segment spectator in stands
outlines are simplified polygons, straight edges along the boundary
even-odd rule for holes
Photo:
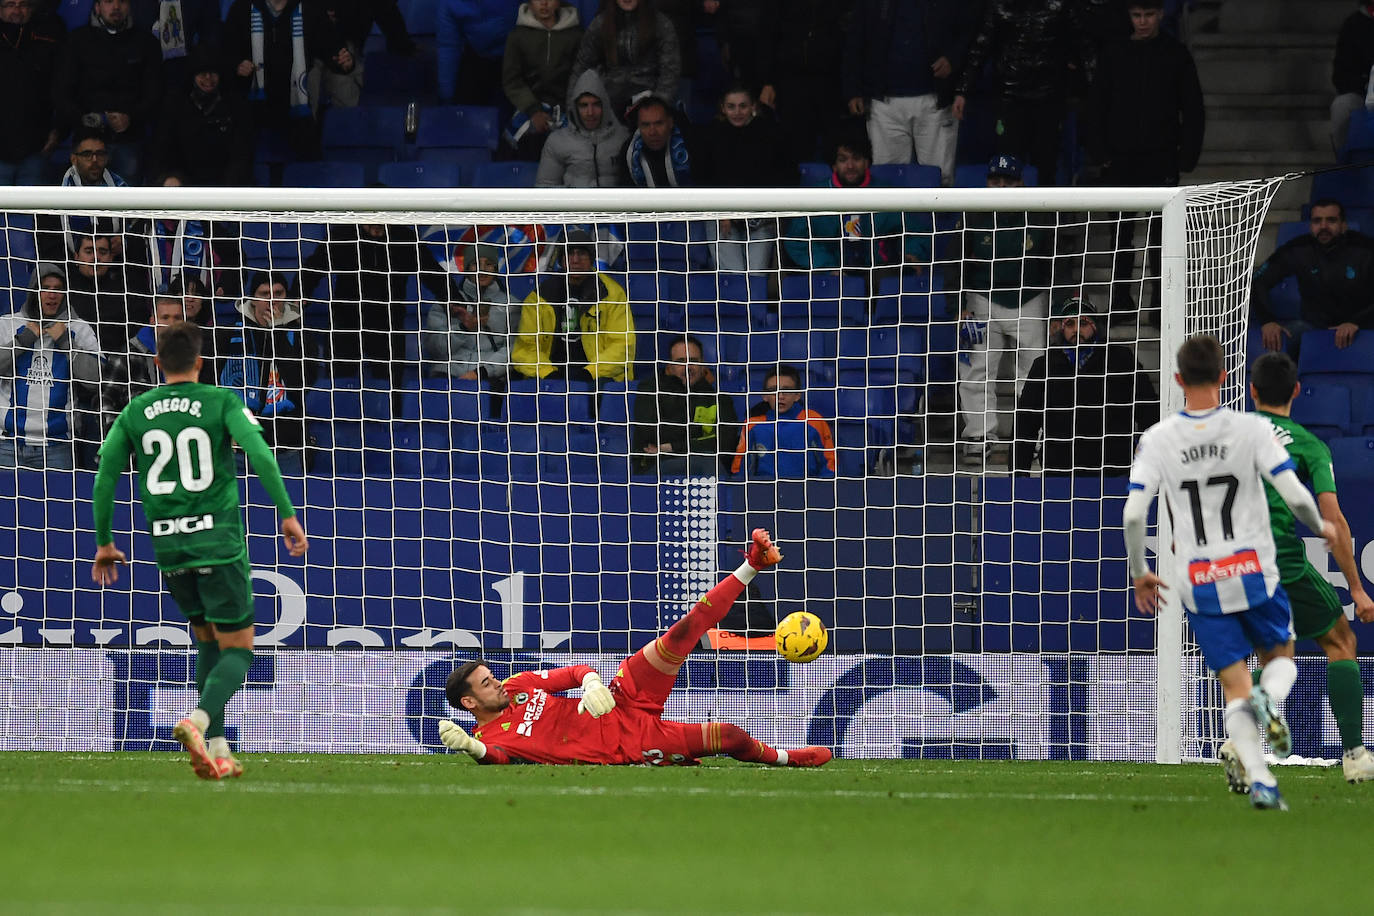
[[[69,268],[75,268],[66,276],[70,311],[95,329],[103,353],[108,356],[124,354],[128,340],[131,304],[123,272],[114,261],[111,235],[80,234],[71,236],[73,247],[70,253]]]
[[[835,452],[830,426],[817,412],[802,407],[801,374],[790,365],[780,365],[765,376],[763,402],[753,408],[741,434],[731,468],[732,472],[754,479],[777,479],[830,478],[835,476]]]
[[[716,476],[727,470],[733,458],[731,448],[739,439],[739,426],[732,395],[718,392],[713,372],[705,363],[701,341],[692,335],[687,335],[674,341],[658,375],[641,383],[634,404],[634,427],[632,451],[637,457],[637,469],[665,476]]]
[[[858,269],[928,264],[931,259],[931,226],[916,215],[879,212],[793,218],[785,238],[784,248],[795,265],[803,268]],[[843,188],[878,187],[870,171],[872,154],[870,142],[863,130],[851,130],[832,143],[829,162],[833,165],[830,186]]]
[[[133,269],[140,274],[138,283],[129,283],[130,288],[154,292],[167,289],[183,275],[195,276],[204,286],[212,282],[216,261],[206,223],[198,219],[155,218],[133,222],[125,240],[126,278]],[[182,187],[184,183],[180,172],[165,172],[159,174],[153,185],[163,187]]]
[[[202,330],[202,354],[203,360],[199,381],[203,384],[215,384],[218,374],[216,363],[215,315],[212,301],[204,283],[192,276],[179,275],[165,291],[165,295],[179,300],[182,305],[184,320],[194,323]]]
[[[234,65],[238,86],[250,101],[256,128],[284,137],[297,160],[319,159],[318,126],[311,109],[306,78],[314,61],[325,61],[344,74],[350,73],[356,63],[344,37],[325,14],[324,8],[298,0],[234,0],[225,18],[224,41],[228,58]]]
[[[407,291],[408,283],[415,277],[436,300],[447,304],[456,294],[456,289],[428,246],[419,244],[415,228],[406,224],[330,224],[327,238],[301,263],[302,294],[308,301],[314,294],[330,303],[330,371],[337,376],[358,376],[362,367],[375,377],[390,379],[394,388],[399,390],[407,364],[404,345],[404,332],[407,304],[414,299]],[[332,276],[333,288],[320,286]]]
[[[940,167],[944,185],[953,184],[958,124],[950,108],[954,98],[954,78],[959,74],[978,23],[978,5],[960,0],[858,0],[850,25],[844,60],[844,90],[850,114],[868,117],[867,125],[876,164],[917,162]]]
[[[696,183],[693,172],[696,163],[693,140],[686,122],[678,123],[669,104],[663,99],[651,96],[638,103],[633,113],[636,129],[626,142],[620,160],[621,185],[641,187],[690,187]]]
[[[372,18],[357,0],[317,0],[325,15],[343,43],[350,66],[346,67],[339,60],[316,58],[312,61],[307,80],[307,90],[312,110],[318,117],[324,108],[355,107],[359,104],[364,83],[364,66],[363,53]],[[362,20],[368,20],[368,26],[364,29]]]
[[[654,0],[601,0],[601,10],[588,25],[572,69],[571,81],[575,86],[578,79],[587,69],[595,69],[601,74],[615,114],[619,116],[627,114],[631,106],[645,98],[654,97],[665,102],[670,109],[678,98],[681,73],[680,47],[672,22],[657,9]]]
[[[1086,297],[1072,296],[1054,308],[1049,349],[1032,363],[1017,402],[1014,427],[1014,470],[1018,475],[1030,472],[1037,442],[1043,432],[1040,462],[1045,475],[1086,474],[1123,477],[1129,474],[1135,447],[1135,436],[1159,420],[1158,394],[1129,346],[1107,342],[1100,333],[1098,311]]]
[[[100,373],[99,345],[92,327],[71,312],[65,297],[65,272],[56,264],[40,262],[22,310],[0,318],[0,433],[0,467],[22,467],[36,469],[72,469],[74,465],[73,439],[80,426],[75,410],[83,388],[97,385]]]
[[[1100,58],[1094,90],[1096,111],[1090,122],[1096,126],[1095,157],[1102,166],[1102,183],[1112,187],[1177,186],[1180,173],[1195,169],[1201,151],[1205,118],[1202,93],[1192,55],[1180,41],[1161,32],[1164,0],[1129,0],[1132,35],[1109,45]],[[1117,226],[1114,283],[1109,311],[1112,321],[1133,320],[1136,307],[1128,279],[1133,271],[1137,214],[1123,214]],[[1153,277],[1159,277],[1160,218],[1147,218],[1147,249]],[[1156,279],[1153,307],[1158,310],[1158,283]]]
[[[456,298],[448,303],[436,303],[429,308],[421,341],[423,354],[430,363],[428,374],[466,380],[486,380],[492,389],[504,391],[510,357],[510,333],[513,308],[499,275],[499,250],[493,245],[479,244],[468,248],[463,258],[466,273]]]
[[[404,17],[397,0],[321,0],[331,21],[350,47],[363,50],[375,26],[385,38],[386,50],[389,54],[404,56],[417,54],[418,46],[409,33]],[[361,63],[359,52],[353,52],[354,62]]]
[[[1330,107],[1331,124],[1330,129],[1333,151],[1338,154],[1345,145],[1352,113],[1364,111],[1368,107],[1371,73],[1374,69],[1374,3],[1360,2],[1356,10],[1345,19],[1339,31],[1332,67],[1332,81],[1337,94]]]
[[[965,215],[948,254],[951,273],[947,280],[949,289],[963,290],[957,389],[964,420],[963,458],[979,464],[985,459],[988,442],[997,438],[996,384],[1014,380],[1018,398],[1033,362],[1045,352],[1049,293],[1053,280],[1055,235],[1052,229],[1036,223],[1036,214],[972,212]],[[999,154],[988,164],[987,187],[1021,187],[1023,166],[1014,157]]]
[[[775,103],[790,151],[801,161],[816,161],[824,152],[825,139],[840,132],[845,111],[842,75],[846,24],[853,0],[794,0],[783,7],[780,3],[768,7],[763,16],[766,29],[772,32],[772,46],[775,52],[771,70],[775,89]],[[760,97],[767,101],[766,87]]]
[[[486,105],[495,105],[501,94],[502,60],[509,33],[515,26],[519,0],[439,0],[436,35],[439,98],[441,102]]]
[[[512,372],[519,378],[562,378],[596,383],[632,380],[637,336],[623,287],[596,268],[596,239],[585,230],[573,229],[566,232],[564,260],[565,274],[547,278],[521,307],[519,325],[511,349]]]
[[[252,184],[253,133],[250,113],[245,101],[237,95],[223,92],[220,53],[215,47],[198,45],[191,48],[186,69],[191,75],[169,94],[167,106],[158,126],[157,139],[152,151],[153,171],[176,171],[185,175],[186,183],[197,186],[248,186]]]
[[[127,187],[125,179],[108,167],[111,156],[106,132],[102,127],[82,125],[73,131],[71,151],[69,155],[70,166],[61,179],[61,186],[94,186]]]
[[[1374,329],[1374,239],[1348,228],[1342,203],[1332,199],[1322,199],[1311,204],[1310,233],[1293,239],[1278,248],[1256,271],[1251,298],[1252,311],[1251,326],[1261,326],[1263,345],[1268,350],[1290,349],[1286,338],[1296,345],[1305,331],[1325,328],[1334,330],[1336,347],[1347,348],[1361,330]],[[1300,318],[1284,321],[1274,314],[1269,292],[1288,276],[1295,276],[1301,301]]]
[[[720,115],[706,130],[702,141],[698,184],[715,187],[794,187],[799,181],[797,165],[790,155],[775,115],[770,108],[760,109],[751,91],[742,85],[734,85],[725,91],[720,103]],[[763,271],[773,268],[777,261],[777,219],[756,219],[718,220],[717,264],[723,271]]]
[[[110,166],[133,183],[139,179],[145,133],[156,119],[162,97],[161,66],[162,54],[158,41],[149,33],[147,25],[136,26],[131,16],[129,0],[93,0],[90,23],[71,31],[51,92],[60,120],[68,126],[105,127],[109,132]]]
[[[1012,154],[1037,168],[1041,186],[1056,185],[1061,132],[1068,97],[1076,87],[1074,78],[1090,81],[1095,59],[1094,39],[1081,20],[1080,5],[1073,3],[1025,3],[1020,0],[990,0],[984,21],[967,55],[952,107],[956,119],[964,119],[968,97],[978,85],[985,63],[992,62],[999,152]]]
[[[775,72],[776,44],[778,26],[775,0],[703,0],[702,12],[713,18],[722,63],[727,75],[727,81],[747,87],[761,105],[772,107],[776,103]]]
[[[106,371],[102,409],[110,422],[131,399],[161,384],[158,366],[155,362],[157,337],[160,330],[175,321],[183,320],[184,308],[181,298],[167,291],[155,297],[151,319],[130,338],[124,354],[110,357]]]
[[[235,327],[222,329],[217,351],[220,363],[219,386],[240,391],[246,406],[258,417],[268,444],[278,451],[279,461],[283,450],[297,450],[296,457],[304,463],[308,456],[299,452],[307,445],[303,409],[305,388],[313,379],[313,361],[306,362],[299,303],[291,297],[289,283],[284,274],[257,272],[246,287],[251,293],[236,306],[241,318]]]
[[[0,185],[39,185],[44,183],[48,157],[56,146],[59,134],[51,90],[65,38],[65,28],[60,18],[47,12],[35,17],[35,7],[41,0],[0,0],[0,84],[6,88],[0,99],[0,122],[6,126],[0,134]]]
[[[151,23],[151,31],[161,50],[161,76],[164,87],[181,87],[193,76],[188,65],[189,50],[199,44],[219,45],[222,31],[221,6],[220,0],[133,0],[132,18],[139,28],[146,30],[145,23]]]
[[[622,171],[620,156],[630,135],[629,130],[616,119],[600,77],[596,71],[588,70],[577,79],[567,125],[554,131],[544,145],[536,178],[536,187],[613,187],[619,184]]]
[[[583,33],[577,8],[560,0],[530,0],[520,5],[515,26],[507,38],[502,66],[504,95],[515,111],[506,138],[520,160],[539,161],[544,144],[563,118],[565,101],[569,99],[567,113],[570,122],[576,111],[578,96],[569,94],[570,75]],[[604,98],[604,89],[598,94]]]

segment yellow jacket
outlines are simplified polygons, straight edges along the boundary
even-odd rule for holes
[[[589,361],[586,368],[593,377],[621,381],[632,381],[637,339],[624,288],[604,274],[598,273],[597,277],[602,289],[601,301],[589,308],[579,319],[583,346]],[[512,368],[523,375],[544,378],[559,368],[550,362],[553,336],[559,325],[556,306],[545,300],[537,290],[528,296],[521,308],[520,321],[511,349]]]

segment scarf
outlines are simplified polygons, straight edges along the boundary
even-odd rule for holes
[[[292,117],[302,118],[311,116],[306,86],[307,72],[304,38],[303,16],[301,7],[298,3],[291,12],[292,50],[292,62],[289,87],[289,104]],[[262,11],[255,4],[250,10],[251,50],[254,72],[250,100],[261,101],[266,99],[266,75],[264,67],[264,46],[265,26]]]
[[[1065,347],[1064,351],[1069,362],[1074,365],[1077,369],[1082,370],[1098,350],[1098,345],[1091,343]]]
[[[169,228],[161,218],[152,222],[152,236],[150,243],[154,290],[165,288],[187,268],[209,288],[211,286],[209,273],[211,265],[209,246],[205,243],[202,225],[199,220],[180,220]]]
[[[225,359],[219,380],[219,386],[240,390],[246,406],[256,414],[267,417],[293,410],[296,406],[284,388],[282,376],[273,359],[264,360],[264,356],[255,352],[254,341],[246,324],[241,323],[235,336],[230,339],[230,345],[242,345],[243,356]],[[295,330],[286,331],[288,341],[294,342]]]
[[[61,179],[61,187],[76,187],[85,186],[78,175],[75,166],[70,166]],[[99,184],[108,187],[127,187],[125,181],[106,168],[102,173]],[[60,217],[65,241],[69,252],[74,251],[73,238],[71,230],[68,212],[64,211]],[[122,233],[123,229],[123,220],[119,218],[113,218],[113,227],[115,232]],[[94,220],[92,220],[92,231],[94,231]]]
[[[163,60],[185,57],[187,53],[187,43],[185,23],[181,0],[160,0],[158,18],[152,28],[152,33],[159,40],[162,50]]]
[[[672,132],[667,150],[664,152],[666,164],[670,166],[666,171],[669,185],[673,187],[680,187],[690,176],[690,161],[687,147],[680,131],[675,127]],[[643,158],[645,154],[642,135],[637,130],[631,140],[626,152],[626,159],[633,181],[637,186],[656,187],[655,181],[652,171],[644,167]]]

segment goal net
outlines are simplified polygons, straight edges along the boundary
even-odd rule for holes
[[[256,663],[227,713],[231,739],[244,751],[434,751],[452,667],[480,655],[498,672],[588,662],[609,675],[735,565],[752,527],[770,527],[785,554],[691,655],[666,715],[737,722],[765,742],[825,744],[850,757],[1160,759],[1211,757],[1218,716],[1201,661],[1175,613],[1155,622],[1132,613],[1120,521],[1134,433],[1177,404],[1169,356],[1188,333],[1218,333],[1229,354],[1228,404],[1242,404],[1249,275],[1275,180],[1194,189],[639,191],[631,192],[0,189],[0,283],[10,295],[0,493],[0,747],[69,749],[172,749],[171,726],[194,700],[188,631],[161,585],[130,475],[118,488],[114,536],[131,560],[116,587],[93,586],[90,495],[96,447],[115,412],[158,379],[149,359],[157,321],[186,315],[206,329],[206,378],[237,391],[263,420],[312,545],[303,562],[279,550],[273,506],[250,473],[242,481],[258,623]],[[828,652],[805,667],[781,662],[768,639],[777,620],[797,608],[817,613],[831,631]]]

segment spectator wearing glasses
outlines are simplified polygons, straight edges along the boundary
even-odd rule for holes
[[[792,366],[780,365],[765,376],[763,402],[752,409],[738,444],[731,470],[735,474],[743,473],[750,479],[782,479],[833,478],[835,474],[835,454],[832,434],[828,423],[815,411],[804,408],[800,372]]]
[[[0,0],[0,82],[7,88],[0,103],[0,122],[6,126],[0,134],[0,185],[43,185],[46,161],[59,139],[51,89],[65,37],[65,29],[61,20],[52,14],[34,16],[37,0]]]

